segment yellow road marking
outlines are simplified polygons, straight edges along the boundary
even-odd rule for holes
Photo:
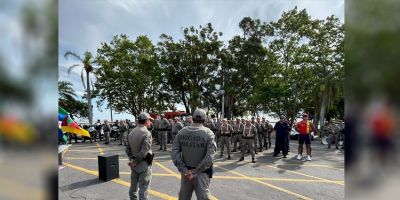
[[[253,177],[249,177],[251,178],[259,180],[273,181],[284,182],[305,182],[324,183],[331,183],[331,181],[318,180],[302,179],[294,179],[276,178],[267,178]],[[236,176],[213,176],[214,179],[221,179],[240,180],[247,180],[248,178]],[[169,177],[177,177],[175,176],[180,174],[173,174],[167,173],[169,174],[163,173],[152,173],[152,176]],[[120,172],[121,175],[131,175],[131,172]],[[338,180],[333,182],[343,182],[345,181],[341,181]]]
[[[313,167],[329,168],[334,169],[340,170],[344,170],[344,168],[327,165],[317,164],[308,164],[304,165],[292,163],[283,163],[282,166],[290,166]],[[215,163],[221,163],[223,164],[228,163],[230,164],[237,163],[237,161],[215,161]],[[268,165],[277,167],[280,165],[278,164],[272,165],[265,163],[257,163],[257,165]],[[251,164],[251,162],[243,162],[243,164]]]
[[[93,175],[98,176],[98,171],[89,170],[78,166],[67,163],[64,163],[64,165],[73,169],[87,173]],[[177,198],[154,190],[149,189],[149,194],[150,194],[157,197],[168,200],[176,200]],[[121,185],[123,185],[127,187],[130,187],[130,183],[122,180],[120,179],[113,179],[112,181]]]
[[[231,173],[245,178],[252,181],[269,187],[286,193],[297,197],[304,200],[313,200],[310,198],[302,195],[285,189],[268,183],[263,182],[254,178],[249,177],[240,173],[228,169],[218,166],[214,166],[217,167]]]
[[[181,178],[180,174],[178,174],[174,172],[168,168],[164,165],[158,162],[153,162],[157,165],[168,172],[169,173],[174,176],[180,180]],[[211,195],[211,199],[214,200],[218,200],[215,196]]]
[[[96,153],[99,151],[97,150],[91,150],[77,149],[72,149],[68,151],[75,152],[83,152],[92,153]]]
[[[321,180],[332,183],[344,186],[344,182],[333,181],[331,180],[326,179],[319,177],[306,174],[290,170],[286,169],[279,168],[274,166],[269,165],[265,165],[271,168],[274,168],[275,169],[287,171],[287,172],[308,177],[316,179]]]
[[[95,157],[96,158],[92,157],[75,157],[67,156],[69,157],[65,157],[64,159],[71,160],[96,160],[99,158]],[[130,159],[124,158],[119,158],[119,160],[123,161],[127,161]],[[153,160],[159,162],[161,163],[162,162],[168,162],[165,160]]]
[[[98,150],[100,153],[100,155],[103,155],[104,153],[102,149],[98,143],[96,143],[96,145],[98,149]]]

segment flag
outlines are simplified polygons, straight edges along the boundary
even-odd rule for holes
[[[63,132],[67,132],[88,137],[90,137],[90,135],[88,131],[82,128],[75,122],[70,118],[68,112],[63,109],[64,108],[59,107],[59,113],[58,117],[61,122],[60,118],[62,118],[61,129]]]

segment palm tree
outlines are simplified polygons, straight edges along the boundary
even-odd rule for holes
[[[72,99],[77,96],[74,89],[73,90],[72,84],[71,82],[65,81],[59,81],[58,84],[58,88],[59,98],[64,99]]]
[[[87,96],[88,102],[89,120],[89,124],[92,125],[92,110],[91,95],[90,80],[89,82],[90,76],[89,78],[90,73],[93,73],[94,69],[92,65],[96,62],[92,55],[89,51],[86,51],[83,55],[83,57],[81,57],[77,54],[73,52],[69,51],[67,51],[64,55],[65,58],[72,57],[82,63],[71,65],[68,69],[68,74],[70,74],[71,70],[76,67],[84,65],[83,66],[81,73],[81,78],[83,86],[85,89],[87,93],[86,98]],[[84,76],[84,72],[86,72],[86,84],[85,86]]]

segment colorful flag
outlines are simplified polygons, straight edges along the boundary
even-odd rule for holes
[[[63,108],[59,107],[59,115],[58,117],[61,122],[60,118],[62,118],[61,129],[63,132],[67,132],[88,137],[90,137],[90,135],[88,131],[82,128],[75,122],[70,118],[68,112],[66,112]]]

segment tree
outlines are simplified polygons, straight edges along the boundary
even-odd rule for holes
[[[310,37],[310,58],[313,68],[313,74],[315,86],[313,89],[316,94],[314,101],[315,101],[315,121],[319,121],[321,128],[324,124],[326,115],[328,110],[332,110],[332,106],[335,106],[334,102],[343,95],[344,79],[344,27],[339,20],[339,19],[333,16],[329,16],[324,20],[315,20],[312,26],[312,30]]]
[[[264,79],[257,89],[254,99],[255,102],[260,102],[264,110],[287,115],[289,119],[293,122],[298,112],[304,108],[303,104],[311,92],[309,89],[312,85],[310,81],[310,66],[308,60],[308,35],[311,30],[311,18],[304,9],[300,11],[296,8],[283,13],[280,19],[275,22],[271,22],[264,28],[268,32],[273,31],[272,40],[268,43],[269,57],[268,64],[272,71],[270,75]]]
[[[58,84],[58,88],[59,98],[63,99],[72,98],[76,97],[77,96],[74,89],[73,90],[72,84],[71,82],[65,81],[59,81]]]
[[[77,97],[76,93],[72,86],[72,83],[67,81],[59,81],[58,84],[59,99],[58,100],[60,106],[67,110],[73,115],[79,117],[84,117],[84,118],[88,117],[87,103],[85,103],[81,101],[76,100],[75,97]]]
[[[175,42],[172,37],[171,37],[163,33],[160,37],[162,41],[158,43],[159,63],[165,74],[167,86],[179,99],[179,103],[182,103],[185,107],[187,113],[190,114],[195,108],[204,106],[206,91],[216,91],[213,82],[215,74],[219,64],[218,54],[223,43],[218,38],[223,34],[220,32],[215,32],[210,22],[205,26],[200,26],[196,28],[192,26],[183,29],[183,33],[184,39]]]
[[[161,90],[162,84],[162,80],[161,76],[162,72],[157,63],[157,59],[154,46],[151,41],[147,36],[139,36],[135,41],[131,41],[127,36],[122,34],[113,37],[111,43],[102,43],[101,47],[97,49],[97,60],[100,67],[96,73],[97,79],[98,80],[96,85],[99,91],[99,95],[100,101],[108,100],[109,107],[113,107],[117,112],[127,111],[133,115],[137,115],[141,112],[157,112],[162,111],[167,107],[165,100],[169,96]]]
[[[71,71],[74,67],[82,66],[81,77],[82,83],[87,93],[88,108],[89,118],[89,124],[92,125],[93,119],[92,112],[91,93],[90,74],[94,72],[94,69],[92,65],[96,62],[91,53],[87,51],[83,54],[83,57],[81,57],[77,54],[73,52],[69,51],[67,51],[64,55],[65,58],[72,57],[80,62],[79,64],[75,64],[69,67],[68,72],[69,75]],[[86,74],[86,84],[85,86],[84,75],[84,71]]]

